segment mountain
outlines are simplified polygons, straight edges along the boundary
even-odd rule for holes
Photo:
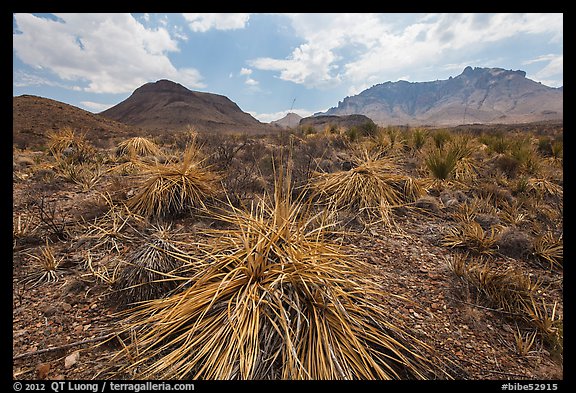
[[[322,115],[338,115],[361,114],[366,115],[379,125],[415,125],[450,126],[473,123],[494,124],[498,123],[505,124],[523,123],[563,119],[563,88],[552,88],[527,78],[524,71],[515,71],[498,68],[473,68],[468,65],[460,75],[448,79],[428,82],[409,82],[405,81],[391,82],[376,85],[354,96],[347,97],[335,107],[328,110]]]
[[[30,95],[13,96],[13,143],[20,147],[45,146],[48,139],[47,133],[60,130],[65,127],[69,127],[81,134],[85,134],[86,138],[92,142],[103,141],[113,137],[135,135],[140,131],[136,128],[128,126],[68,104],[47,98]]]
[[[287,128],[293,128],[299,125],[299,123],[302,118],[301,116],[295,113],[291,112],[287,113],[283,118],[270,122],[271,125],[276,125],[280,127]]]
[[[369,118],[364,115],[353,114],[355,115],[315,115],[301,119],[299,125],[302,127],[312,127],[318,131],[323,130],[326,126],[348,129],[354,127],[358,127],[366,125],[370,125],[375,126],[374,122]]]
[[[129,98],[99,114],[103,116],[123,123],[140,127],[151,130],[175,131],[191,126],[199,130],[216,131],[260,132],[270,129],[269,125],[260,122],[247,113],[243,112],[235,103],[225,96],[209,93],[192,91],[177,83],[167,80],[160,80],[156,82],[147,83],[135,90]]]

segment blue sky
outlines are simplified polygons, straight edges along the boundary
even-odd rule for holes
[[[303,117],[336,106],[344,97],[357,94],[375,84],[401,80],[416,82],[444,79],[460,74],[467,65],[475,67],[495,67],[527,71],[527,77],[553,87],[563,86],[563,14],[454,14],[389,14],[330,13],[284,14],[118,14],[13,14],[13,95],[32,94],[57,100],[97,113],[121,102],[144,83],[167,79],[180,83],[189,89],[225,95],[238,104],[241,109],[264,122],[279,119],[291,109]]]

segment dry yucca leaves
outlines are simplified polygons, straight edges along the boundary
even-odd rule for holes
[[[169,278],[170,274],[181,266],[182,262],[172,254],[182,254],[171,240],[172,234],[170,227],[154,226],[151,234],[144,236],[144,243],[139,246],[129,255],[126,266],[121,270],[115,283],[115,287],[118,291],[114,299],[117,304],[124,305],[164,297],[177,287],[176,280]]]
[[[562,318],[557,311],[557,303],[550,305],[542,298],[541,294],[543,287],[541,280],[517,268],[509,266],[497,266],[483,257],[476,257],[465,254],[458,254],[449,260],[448,265],[455,274],[473,286],[481,294],[483,299],[491,306],[535,328],[543,339],[550,344],[553,349],[561,352],[563,339],[562,326]]]
[[[191,379],[405,379],[450,378],[443,370],[443,362],[431,348],[411,335],[406,326],[389,315],[384,304],[389,297],[402,300],[399,296],[388,294],[372,280],[372,273],[366,263],[348,254],[342,246],[327,240],[328,226],[311,213],[310,206],[290,199],[290,191],[283,186],[291,181],[280,176],[276,180],[275,198],[262,199],[248,210],[229,207],[227,212],[218,213],[219,219],[229,224],[227,228],[206,232],[213,240],[198,247],[198,254],[172,254],[186,264],[187,268],[178,274],[189,286],[165,298],[149,301],[124,311],[124,330],[132,332],[132,337],[117,354],[115,360],[129,358],[130,362],[121,361],[120,373],[127,373],[135,378]]]
[[[397,207],[416,200],[420,196],[424,194],[424,190],[416,180],[410,177],[393,173],[394,167],[390,161],[383,159],[376,160],[366,159],[350,170],[331,173],[318,173],[311,180],[309,187],[312,191],[312,197],[317,198],[320,202],[338,210],[345,210],[364,215],[371,219],[379,219],[386,223],[390,223],[390,214],[393,207]]]
[[[475,221],[462,221],[455,226],[447,228],[443,235],[441,243],[444,246],[452,248],[465,248],[479,254],[491,254],[496,251],[499,232],[499,227],[492,227],[486,231],[482,228],[480,224]]]
[[[48,244],[48,240],[46,240],[46,246],[42,247],[39,255],[27,254],[29,256],[33,259],[35,263],[34,270],[25,277],[24,283],[34,287],[43,283],[51,283],[59,281],[59,268],[64,258],[56,258],[52,247]]]
[[[160,148],[152,141],[147,138],[143,137],[133,137],[123,141],[118,144],[116,151],[116,156],[127,156],[131,157],[140,156],[149,156],[147,155],[157,156],[161,154]]]
[[[182,162],[151,166],[142,176],[142,180],[134,196],[127,201],[127,205],[132,212],[147,217],[162,217],[183,211],[187,208],[204,208],[206,199],[214,196],[220,191],[219,182],[221,176],[213,172],[208,168],[204,168],[200,162],[195,159],[195,152],[191,149],[187,149]]]

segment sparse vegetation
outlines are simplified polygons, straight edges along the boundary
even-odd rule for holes
[[[205,201],[210,197],[215,197],[219,190],[218,185],[220,177],[209,169],[202,167],[202,164],[195,159],[195,153],[193,149],[187,149],[181,163],[174,163],[150,167],[146,173],[135,195],[127,201],[128,208],[135,213],[147,217],[164,217],[170,214],[179,213],[188,208],[205,208]]]
[[[71,127],[52,133],[44,149],[13,149],[13,245],[15,354],[40,350],[49,337],[57,346],[95,336],[95,330],[113,334],[104,346],[86,347],[78,366],[67,369],[47,354],[41,359],[67,378],[160,379],[500,379],[512,374],[540,379],[562,374],[563,330],[563,146],[561,132],[539,133],[535,127],[447,129],[366,126],[298,128],[264,136],[208,133],[191,128],[179,134],[128,135],[96,143]],[[28,379],[36,378],[36,356],[16,361],[13,374]]]

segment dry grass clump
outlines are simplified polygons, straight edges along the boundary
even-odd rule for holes
[[[496,251],[499,232],[499,228],[493,227],[485,231],[479,223],[475,221],[463,221],[454,226],[448,228],[442,238],[441,245],[452,248],[465,248],[479,254],[492,254]]]
[[[97,162],[89,162],[77,163],[60,160],[56,166],[58,175],[67,180],[81,186],[83,191],[90,191],[100,180],[105,172],[103,166]]]
[[[176,281],[170,278],[170,273],[180,267],[183,263],[173,255],[182,253],[170,240],[172,234],[169,228],[157,227],[153,233],[145,239],[144,243],[131,253],[127,261],[127,265],[119,272],[118,277],[114,284],[118,292],[114,298],[117,304],[124,305],[164,297],[177,287]]]
[[[116,156],[126,156],[130,157],[143,156],[159,156],[161,153],[160,148],[152,141],[144,137],[133,137],[123,141],[118,144],[116,151]]]
[[[428,152],[425,161],[425,165],[428,170],[431,177],[438,181],[454,180],[461,181],[477,178],[477,174],[478,168],[471,156],[474,151],[470,138],[463,136],[455,138],[450,138],[449,142],[442,142],[434,149]],[[433,135],[443,135],[441,132]]]
[[[95,153],[95,149],[90,145],[83,135],[76,135],[73,129],[69,127],[64,127],[63,129],[48,134],[48,146],[50,151],[55,158],[64,160],[68,162],[81,162],[90,160]]]
[[[147,217],[162,217],[181,212],[188,208],[205,208],[205,202],[208,198],[213,197],[219,192],[219,181],[222,177],[202,166],[201,162],[194,159],[196,153],[191,149],[187,149],[184,155],[184,159],[179,163],[172,163],[161,165],[150,166],[146,173],[134,196],[127,200],[127,207],[134,213]]]
[[[390,223],[390,214],[393,207],[398,207],[415,201],[424,194],[424,190],[416,180],[410,177],[394,173],[395,167],[388,159],[365,159],[349,171],[343,171],[331,173],[317,173],[311,180],[308,186],[312,191],[311,196],[331,208],[357,213],[371,220],[378,219],[386,223]]]
[[[559,236],[555,236],[552,232],[548,231],[543,235],[537,237],[533,242],[533,255],[540,261],[548,264],[551,269],[563,269],[563,238],[562,234]]]
[[[419,379],[448,376],[439,370],[442,363],[430,348],[410,335],[401,323],[393,320],[382,305],[382,299],[394,295],[385,293],[372,281],[364,263],[348,255],[341,246],[327,240],[328,226],[317,223],[317,217],[311,214],[309,206],[290,199],[290,191],[281,185],[291,182],[276,178],[276,190],[272,201],[262,199],[248,211],[230,206],[228,212],[220,213],[220,219],[229,224],[229,228],[210,232],[214,241],[202,246],[203,256],[181,255],[189,266],[181,278],[191,284],[187,288],[168,297],[150,301],[126,311],[125,329],[134,333],[134,338],[116,355],[129,358],[131,362],[123,362],[120,371],[130,373],[134,378],[195,379]]]
[[[543,339],[556,351],[562,353],[563,339],[562,319],[557,310],[557,303],[551,306],[541,299],[542,283],[538,280],[516,268],[510,267],[495,266],[486,259],[471,257],[467,254],[460,254],[448,261],[448,266],[456,275],[476,289],[488,305],[536,329]]]
[[[26,276],[24,280],[24,284],[30,284],[30,287],[34,287],[42,283],[51,283],[59,281],[58,269],[64,257],[57,259],[54,254],[52,247],[48,244],[48,240],[46,240],[46,246],[41,248],[40,255],[26,254],[32,258],[36,262],[35,266],[36,270]]]
[[[80,239],[81,243],[88,243],[88,250],[93,252],[95,251],[101,254],[106,254],[112,252],[120,253],[124,246],[133,242],[136,238],[130,233],[129,229],[133,229],[133,224],[142,222],[143,218],[130,212],[124,205],[114,205],[112,198],[109,194],[101,194],[108,207],[108,211],[104,215],[97,217],[91,222],[86,224],[86,231]]]

